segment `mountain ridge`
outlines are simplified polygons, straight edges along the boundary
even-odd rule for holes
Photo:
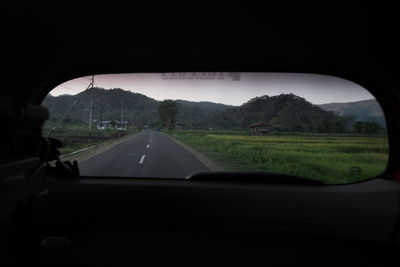
[[[323,131],[321,127],[331,127],[334,123],[337,129],[344,127],[351,127],[350,123],[354,121],[354,117],[342,115],[337,106],[346,107],[351,110],[352,102],[348,102],[341,105],[334,103],[315,105],[303,98],[293,94],[283,94],[275,96],[262,95],[253,98],[239,106],[228,105],[206,101],[194,102],[180,99],[176,101],[178,109],[175,122],[188,128],[199,129],[243,130],[248,129],[250,124],[257,122],[264,122],[279,130],[300,131]],[[51,120],[59,120],[72,105],[70,113],[64,118],[89,122],[90,102],[93,95],[93,119],[100,120],[118,120],[123,119],[128,121],[130,125],[141,127],[154,127],[159,124],[160,119],[157,110],[159,101],[139,93],[124,90],[120,88],[106,89],[96,87],[84,91],[76,95],[47,96],[42,104],[49,109]]]
[[[345,103],[336,102],[329,103],[317,105],[326,111],[330,111],[337,115],[351,119],[355,121],[364,121],[375,122],[379,124],[383,127],[386,127],[386,124],[383,112],[377,100],[375,99],[370,99],[366,100],[363,100],[351,102],[343,102]]]

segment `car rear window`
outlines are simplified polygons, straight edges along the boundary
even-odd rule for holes
[[[340,184],[361,181],[376,177],[383,173],[388,163],[388,140],[384,115],[379,103],[366,89],[351,81],[332,76],[300,73],[183,72],[179,73],[154,73],[98,75],[78,78],[59,85],[50,92],[42,103],[50,112],[50,118],[43,127],[45,136],[57,138],[64,142],[61,151],[63,160],[78,161],[81,175],[90,176],[185,178],[197,172],[229,171],[248,172],[261,172],[291,175],[321,181],[326,184]]]

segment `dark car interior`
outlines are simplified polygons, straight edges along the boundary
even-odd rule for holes
[[[0,105],[1,128],[0,181],[0,266],[86,265],[95,266],[111,265],[150,266],[181,265],[221,265],[239,264],[245,266],[263,265],[360,266],[395,266],[399,265],[400,168],[400,120],[400,81],[398,73],[399,52],[396,37],[398,26],[394,7],[381,5],[369,6],[361,2],[352,4],[304,3],[297,2],[258,6],[230,3],[209,5],[198,1],[193,7],[154,2],[153,5],[137,4],[122,6],[106,4],[67,6],[52,4],[47,5],[7,6],[1,20],[4,30],[2,36],[2,82]],[[57,85],[70,79],[87,75],[110,73],[175,72],[179,71],[201,71],[294,72],[328,74],[349,79],[367,88],[380,103],[386,118],[389,141],[389,163],[384,173],[375,179],[344,185],[323,185],[316,183],[298,183],[294,178],[270,174],[262,178],[251,173],[202,174],[186,179],[91,177],[79,176],[79,166],[58,160],[59,141],[42,136],[42,126],[50,114],[41,104],[45,96]],[[58,159],[57,167],[51,167],[48,162]]]

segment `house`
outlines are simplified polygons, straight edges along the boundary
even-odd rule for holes
[[[105,128],[120,130],[127,130],[127,128],[128,122],[126,121],[108,120],[106,121],[97,121],[97,129],[102,130],[107,129]]]
[[[120,130],[125,130],[123,131],[127,130],[128,122],[126,121],[115,121],[115,129]]]
[[[251,133],[253,135],[265,135],[269,133],[271,129],[270,125],[266,124],[268,123],[260,122],[258,122],[250,125]]]
[[[97,129],[102,130],[103,130],[107,128],[113,128],[112,123],[113,121],[108,120],[106,121],[97,121],[97,126],[96,124]]]

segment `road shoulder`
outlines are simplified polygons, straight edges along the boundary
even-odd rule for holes
[[[209,158],[192,147],[169,135],[162,133],[163,134],[167,136],[172,140],[183,148],[197,159],[207,168],[211,171],[217,171],[221,170],[215,162]]]

